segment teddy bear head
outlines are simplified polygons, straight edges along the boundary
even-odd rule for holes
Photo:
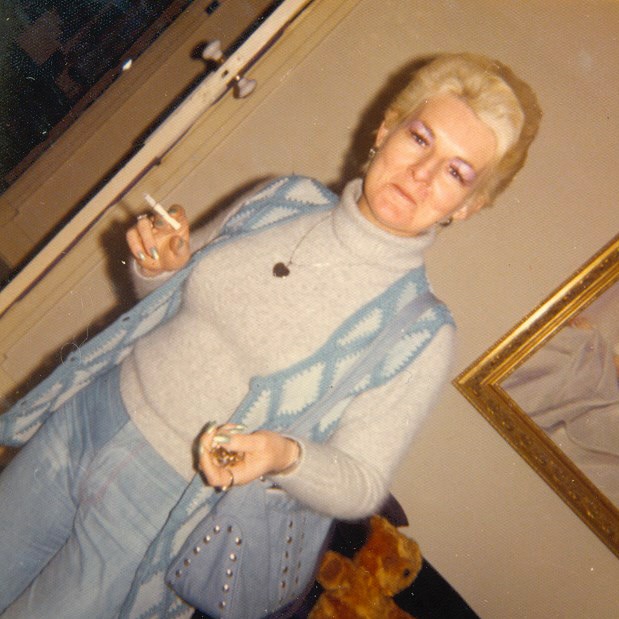
[[[354,558],[354,562],[368,573],[373,575],[384,595],[392,596],[403,590],[411,584],[418,574],[422,565],[422,557],[419,547],[415,541],[407,537],[385,519],[379,516],[373,516],[370,520],[370,532],[366,542]]]

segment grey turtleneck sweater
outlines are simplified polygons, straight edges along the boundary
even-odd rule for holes
[[[182,305],[176,317],[141,339],[122,366],[121,391],[131,419],[165,460],[187,479],[193,475],[191,449],[194,439],[207,421],[226,422],[245,396],[250,378],[281,370],[313,353],[343,321],[409,270],[423,264],[423,252],[433,241],[433,233],[411,238],[390,235],[363,218],[357,207],[362,182],[356,179],[345,188],[340,203],[331,211],[314,213],[219,248],[198,263],[185,284]],[[293,474],[276,476],[277,482],[289,493],[318,510],[340,518],[356,518],[374,511],[385,497],[394,468],[402,458],[420,424],[436,400],[452,362],[454,329],[446,325],[412,364],[385,385],[357,396],[348,406],[335,433],[324,446],[302,441],[303,460]],[[192,245],[202,245],[217,233],[221,220],[192,235]],[[273,277],[272,268],[278,262],[291,263],[289,277]],[[162,280],[140,278],[136,271],[137,287],[144,293]]]

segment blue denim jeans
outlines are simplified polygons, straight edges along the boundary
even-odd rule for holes
[[[73,619],[114,617],[128,592],[136,569],[150,543],[162,526],[187,483],[152,448],[129,419],[120,396],[118,370],[113,370],[79,393],[54,414],[19,453],[0,477],[0,613],[3,619],[59,617]]]

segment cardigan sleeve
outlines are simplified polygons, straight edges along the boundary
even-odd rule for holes
[[[409,448],[423,421],[436,403],[453,364],[455,332],[453,325],[446,325],[439,330],[433,340],[414,362],[386,384],[363,393],[352,400],[343,415],[336,431],[324,445],[301,440],[302,458],[296,470],[288,475],[277,475],[272,478],[285,490],[314,509],[341,519],[353,519],[365,517],[379,509],[386,497],[393,474]]]

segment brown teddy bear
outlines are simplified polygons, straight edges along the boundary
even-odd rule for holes
[[[381,516],[371,516],[369,536],[363,547],[350,559],[332,551],[327,551],[321,563],[317,577],[324,590],[310,614],[308,619],[413,619],[411,615],[399,608],[391,597],[408,587],[416,577],[422,567],[422,557],[417,543],[405,536],[394,526]]]

